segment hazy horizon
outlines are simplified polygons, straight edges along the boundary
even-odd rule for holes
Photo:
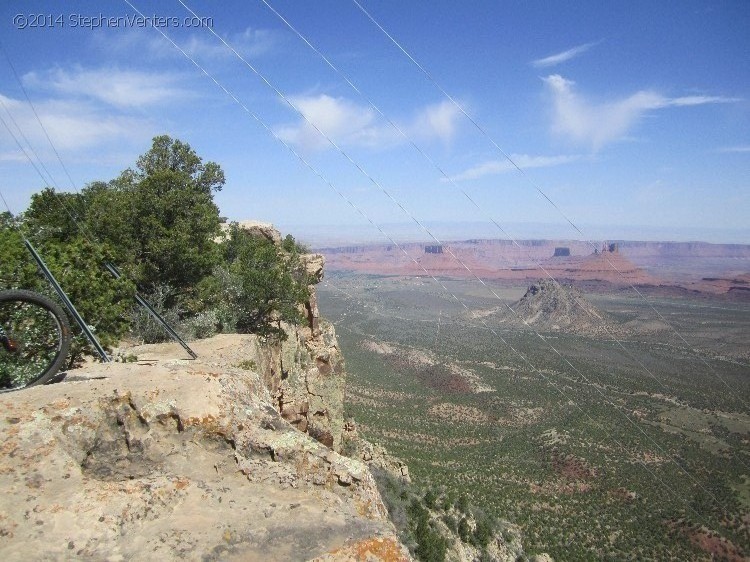
[[[147,17],[141,19],[127,3],[98,5],[39,0],[0,5],[3,55],[0,59],[0,160],[3,170],[2,193],[15,213],[47,182],[63,191],[114,178],[149,149],[152,137],[165,133],[190,144],[203,159],[221,164],[228,182],[215,199],[224,215],[255,218],[281,225],[399,223],[414,217],[423,223],[495,221],[503,225],[575,223],[591,238],[655,238],[746,242],[750,203],[750,68],[746,63],[750,45],[750,3],[737,1],[711,5],[697,0],[659,6],[643,1],[621,5],[575,3],[550,9],[542,4],[478,2],[458,7],[453,3],[348,2],[312,4],[280,0],[264,3],[206,1],[130,3]],[[546,237],[547,227],[529,235],[522,227],[513,237]],[[204,19],[183,26],[191,11]]]
[[[698,229],[686,227],[682,229],[617,225],[607,227],[599,225],[578,225],[585,237],[581,236],[568,225],[560,223],[511,223],[503,225],[503,232],[490,222],[459,222],[442,221],[423,223],[432,235],[442,242],[453,242],[471,239],[502,239],[525,240],[537,239],[546,240],[598,242],[609,241],[701,243],[750,245],[750,229]],[[274,224],[284,235],[290,234],[306,244],[317,248],[358,244],[392,244],[391,239],[399,244],[420,243],[434,244],[435,240],[413,223],[386,223],[379,225],[387,236],[383,236],[378,230],[370,225],[285,224]],[[248,217],[242,220],[262,220],[255,217]]]

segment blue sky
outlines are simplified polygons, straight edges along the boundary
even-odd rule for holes
[[[233,219],[256,218],[308,233],[341,224],[368,230],[367,222],[343,200],[342,195],[378,224],[410,223],[410,215],[427,224],[498,221],[511,236],[548,235],[552,224],[558,236],[581,237],[565,224],[564,213],[590,237],[750,242],[750,2],[574,2],[404,2],[359,0],[362,7],[430,74],[426,76],[353,1],[182,1],[198,15],[212,18],[212,26],[186,28],[182,24],[189,11],[177,0],[131,3],[147,16],[158,16],[160,28],[239,101],[229,96],[151,26],[132,19],[136,14],[126,2],[5,2],[0,9],[0,40],[76,186],[115,177],[149,147],[152,136],[166,133],[189,143],[203,158],[221,163],[228,182],[217,198],[223,214]],[[22,144],[27,138],[61,190],[72,189],[44,135],[5,56],[0,54],[0,114]],[[0,189],[16,213],[44,183],[0,122]],[[267,6],[272,6],[340,71],[334,71]],[[309,162],[327,181],[315,176],[283,143]],[[492,142],[525,171],[520,175]],[[314,128],[319,128],[341,149],[334,148]],[[537,193],[537,187],[551,198],[557,209]],[[464,111],[483,129],[481,134]]]

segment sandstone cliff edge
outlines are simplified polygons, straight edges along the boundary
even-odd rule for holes
[[[0,505],[0,555],[3,559],[174,560],[409,560],[408,552],[398,540],[368,468],[362,462],[339,455],[344,426],[343,413],[344,368],[333,328],[319,317],[314,291],[306,307],[307,322],[300,326],[283,326],[288,338],[279,344],[251,335],[223,335],[191,343],[199,357],[189,361],[176,343],[141,346],[127,350],[138,357],[137,363],[92,364],[69,372],[64,382],[0,396],[0,484],[4,492]],[[305,258],[307,270],[321,280],[323,257],[312,255]],[[260,225],[258,235],[274,235],[274,230]]]

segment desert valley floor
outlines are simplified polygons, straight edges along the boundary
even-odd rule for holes
[[[750,302],[746,288],[750,249],[730,247],[728,256],[707,255],[690,265],[665,253],[631,258],[612,247],[589,255],[573,246],[571,256],[552,257],[556,244],[529,246],[533,252],[542,248],[558,282],[535,280],[533,270],[521,263],[501,274],[482,269],[482,281],[454,276],[445,252],[414,245],[414,261],[385,247],[327,252],[328,272],[319,289],[321,311],[336,327],[349,372],[347,406],[363,435],[402,457],[419,480],[468,497],[479,508],[523,527],[527,552],[548,552],[560,560],[603,559],[744,559],[750,552]],[[477,267],[488,259],[464,248],[483,245],[469,242],[452,250]],[[611,264],[627,270],[623,283],[601,274]],[[691,250],[710,254],[711,244]],[[428,277],[415,263],[435,274]]]

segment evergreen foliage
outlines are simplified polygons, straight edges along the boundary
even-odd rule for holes
[[[486,554],[486,549],[495,533],[497,525],[493,519],[478,511],[473,513],[469,507],[467,499],[454,506],[453,495],[445,493],[440,493],[432,486],[423,492],[413,485],[395,477],[386,471],[370,467],[391,519],[398,530],[401,538],[418,560],[431,561],[442,561],[446,559],[449,545],[458,538],[463,542],[477,547],[482,553]],[[466,509],[460,510],[458,504]],[[439,522],[445,525],[442,529]]]
[[[475,527],[472,539],[472,543],[478,547],[486,547],[489,543],[494,533],[496,525],[492,518],[488,516],[483,512],[476,510],[474,511],[475,521]]]
[[[211,161],[203,165],[201,158],[186,144],[165,135],[154,138],[152,148],[138,159],[135,170],[127,169],[115,179],[107,183],[97,182],[87,187],[81,195],[86,201],[86,225],[98,240],[108,241],[118,252],[117,258],[130,278],[135,280],[143,290],[150,291],[158,284],[166,284],[174,288],[177,296],[187,292],[220,263],[220,251],[215,240],[220,233],[221,221],[218,208],[213,201],[213,195],[223,187],[224,175],[219,166]]]
[[[53,294],[23,244],[22,232],[34,245],[88,324],[92,325],[103,346],[111,347],[132,327],[137,338],[152,342],[163,338],[161,329],[146,315],[135,309],[134,290],[154,299],[160,312],[187,337],[205,337],[220,331],[238,331],[283,337],[280,321],[295,323],[301,320],[300,305],[309,298],[308,279],[299,257],[305,250],[289,234],[279,247],[264,238],[255,237],[231,224],[226,242],[222,242],[222,219],[213,198],[226,182],[220,166],[213,162],[204,162],[189,145],[165,135],[154,138],[151,148],[137,160],[135,167],[126,169],[114,180],[93,182],[77,193],[59,193],[47,188],[32,196],[31,205],[21,217],[0,214],[0,243],[3,248],[3,259],[0,263],[0,288],[23,288]],[[73,348],[72,362],[78,360],[87,347],[79,335]],[[102,264],[112,261],[125,276],[116,281]]]
[[[466,517],[462,517],[458,525],[458,533],[461,540],[466,543],[470,542],[471,538],[471,528]]]
[[[291,251],[285,251],[285,244],[281,249],[268,239],[251,235],[234,223],[230,225],[228,241],[224,245],[224,258],[223,263],[210,281],[204,284],[204,295],[217,303],[219,317],[236,331],[243,333],[258,333],[266,336],[285,337],[278,321],[298,323],[302,318],[299,305],[309,299],[308,278],[300,263],[294,239],[289,236]]]
[[[62,231],[54,228],[54,222],[50,227],[27,233],[27,237],[45,262],[87,324],[91,325],[103,346],[112,347],[129,329],[127,314],[133,303],[134,285],[125,279],[116,280],[102,267],[102,263],[112,258],[106,246],[91,243],[85,238],[70,231],[69,236],[63,236]],[[0,289],[15,288],[33,290],[57,299],[53,290],[24,245],[20,227],[25,227],[23,221],[11,221],[7,215],[0,227],[0,247],[4,248],[4,258],[0,263]],[[78,333],[73,340],[69,357],[69,366],[77,364],[88,349],[88,341]]]

